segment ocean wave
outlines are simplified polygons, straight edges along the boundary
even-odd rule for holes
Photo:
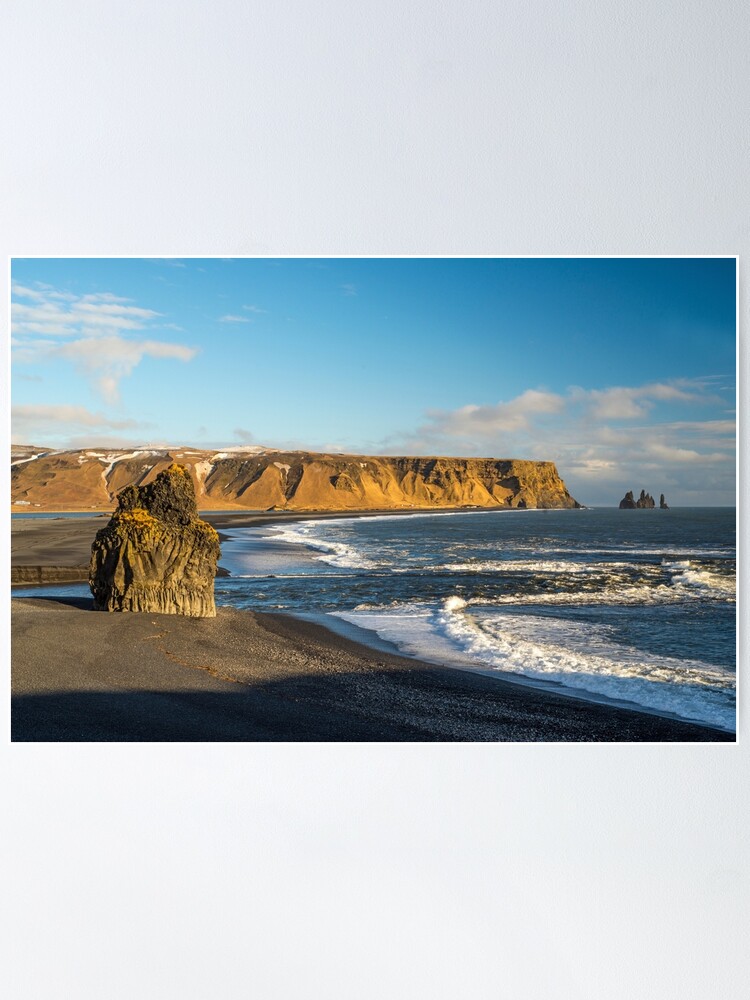
[[[731,546],[723,547],[699,548],[692,546],[675,546],[647,547],[613,543],[602,547],[556,544],[555,539],[546,538],[529,541],[513,540],[511,544],[514,551],[519,552],[537,553],[543,548],[553,557],[570,555],[585,557],[591,555],[623,557],[657,556],[666,559],[673,558],[703,558],[732,559],[736,557],[736,548]],[[495,541],[483,543],[452,543],[447,549],[452,555],[467,551],[497,551],[497,545]]]
[[[384,573],[396,576],[454,574],[494,576],[500,581],[506,573],[510,579],[504,591],[489,598],[488,603],[504,604],[508,603],[560,605],[583,604],[660,604],[697,599],[712,599],[723,602],[734,601],[736,592],[734,577],[717,571],[716,567],[706,567],[674,551],[665,556],[661,550],[617,548],[617,554],[644,555],[648,552],[663,556],[658,562],[631,562],[620,559],[594,562],[572,559],[544,558],[470,559],[433,563],[428,557],[382,546],[374,553],[366,541],[355,546],[350,540],[322,535],[321,522],[312,520],[271,528],[274,540],[302,547],[315,553],[314,558],[333,568]],[[559,589],[552,592],[548,590],[513,586],[512,577],[521,575],[559,581]],[[578,550],[571,550],[570,555],[582,555]]]
[[[722,596],[732,601],[736,596],[736,578],[722,575],[707,569],[692,568],[689,565],[674,573],[672,577],[672,583],[674,590],[691,592],[698,596],[705,596],[709,597]]]
[[[479,559],[456,563],[446,563],[425,568],[435,571],[473,573],[504,573],[577,574],[601,572],[614,567],[621,568],[627,567],[638,568],[638,564],[621,562],[613,563],[587,563],[568,560],[541,559],[531,560],[483,560]]]
[[[473,605],[536,605],[555,606],[600,605],[647,606],[683,603],[687,601],[711,599],[720,603],[734,603],[735,597],[734,590],[729,587],[671,585],[666,583],[654,585],[647,583],[642,585],[616,586],[595,589],[548,592],[522,592],[498,594],[487,598],[480,597],[470,599],[469,603]]]
[[[459,595],[453,595],[430,607],[406,603],[392,608],[338,614],[344,619],[375,632],[407,654],[450,665],[489,669],[535,681],[554,682],[582,694],[601,696],[647,709],[733,730],[735,722],[734,677],[729,669],[701,661],[654,654],[613,641],[611,626],[529,614],[505,613],[497,608],[482,612],[478,602],[468,601]]]
[[[311,533],[312,529],[318,526],[318,521],[302,522],[294,526],[272,527],[274,540],[294,545],[301,545],[318,553],[316,558],[334,567],[357,569],[373,569],[381,567],[386,564],[367,557],[355,547],[344,542],[325,539]]]

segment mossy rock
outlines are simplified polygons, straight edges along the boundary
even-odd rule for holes
[[[200,617],[215,616],[213,584],[220,552],[218,536],[213,527],[198,518],[192,478],[184,467],[173,464],[146,486],[128,486],[118,495],[118,507],[107,526],[98,532],[92,548],[90,582],[95,608],[110,611],[136,611],[182,614]]]

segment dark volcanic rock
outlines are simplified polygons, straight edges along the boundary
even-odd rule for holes
[[[666,510],[670,508],[666,502],[663,492],[660,496],[660,501],[659,505],[660,509]]]
[[[220,551],[217,532],[198,517],[192,478],[184,467],[173,464],[146,487],[128,486],[118,495],[118,507],[108,525],[99,531],[92,546],[89,579],[96,610],[135,611],[186,615],[196,617],[214,617],[216,613],[213,588]]]
[[[653,497],[642,489],[638,500],[635,500],[632,491],[628,491],[619,504],[619,509],[654,509],[655,503]]]

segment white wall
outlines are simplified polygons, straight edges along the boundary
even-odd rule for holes
[[[59,997],[158,1000],[202,998],[535,998],[696,1000],[746,997],[748,898],[748,750],[744,725],[739,746],[268,746],[8,745],[6,682],[0,767],[2,902],[10,917],[0,937],[0,960],[14,1000]],[[323,3],[57,0],[52,3],[6,0],[0,11],[0,122],[0,253],[7,254],[484,253],[739,253],[744,286],[749,245],[747,4],[737,2],[434,2],[327,0]]]

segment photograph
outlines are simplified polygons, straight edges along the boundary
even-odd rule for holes
[[[347,741],[686,742],[735,740],[736,646],[736,259],[732,257],[522,258],[467,257],[21,258],[12,260],[12,523],[12,741]]]

